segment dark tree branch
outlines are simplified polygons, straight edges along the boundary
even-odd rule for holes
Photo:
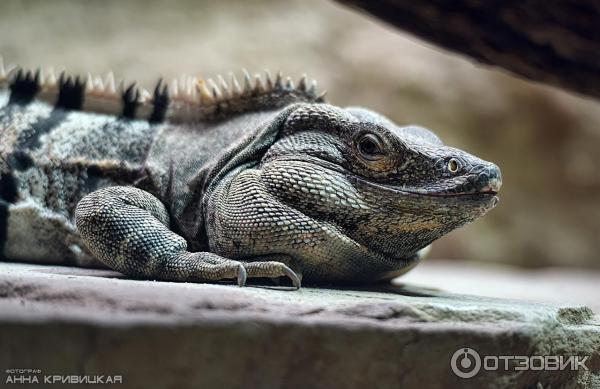
[[[465,0],[451,1],[437,0],[425,1],[393,0],[336,0],[341,3],[360,8],[389,23],[443,47],[468,55],[485,64],[496,65],[533,80],[554,85],[600,98],[600,0],[568,0],[554,1],[532,0]]]

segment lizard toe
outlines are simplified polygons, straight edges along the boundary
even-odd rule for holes
[[[257,262],[253,262],[245,263],[245,267],[248,275],[248,277],[255,277],[253,278],[261,277],[270,278],[285,277],[289,278],[294,288],[299,289],[301,285],[301,280],[300,276],[284,263],[276,261],[259,261]]]

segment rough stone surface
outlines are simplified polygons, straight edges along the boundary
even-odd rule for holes
[[[468,261],[427,260],[404,276],[396,279],[393,284],[400,286],[406,284],[417,286],[435,286],[446,291],[454,293],[534,301],[559,305],[563,304],[585,305],[591,308],[595,313],[600,313],[600,272],[589,269],[571,269],[564,267],[550,267],[539,269],[526,269],[496,264],[484,264]]]
[[[502,388],[507,387],[557,388],[596,387],[600,384],[600,320],[585,306],[572,305],[566,306],[454,294],[427,288],[385,286],[369,290],[303,288],[299,291],[263,286],[240,288],[228,285],[190,284],[128,280],[113,271],[2,263],[0,269],[0,377],[3,385],[8,377],[6,369],[32,368],[41,370],[40,374],[91,375],[122,375],[127,387],[149,388],[228,387],[314,387],[321,388],[344,387],[432,387]],[[450,358],[460,347],[471,347],[483,355],[572,355],[589,356],[586,365],[590,371],[482,371],[472,379],[460,379],[451,372]]]

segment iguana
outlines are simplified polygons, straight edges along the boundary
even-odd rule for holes
[[[298,288],[301,280],[312,283],[362,283],[388,279],[407,271],[419,261],[421,250],[443,235],[483,215],[497,204],[501,178],[499,167],[455,148],[445,146],[433,132],[417,126],[398,126],[384,116],[363,108],[342,108],[327,104],[317,88],[304,77],[295,85],[291,78],[245,75],[241,86],[234,75],[229,83],[219,76],[216,81],[185,77],[168,85],[158,82],[153,94],[129,84],[118,87],[111,72],[106,78],[57,76],[51,71],[9,69],[0,63],[0,251],[1,259],[92,265],[96,259],[127,276],[146,279],[207,282],[234,279],[241,287],[249,277],[287,278]]]

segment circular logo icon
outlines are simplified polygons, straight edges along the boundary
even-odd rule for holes
[[[452,356],[451,361],[451,368],[455,375],[461,378],[472,378],[480,371],[481,367],[481,360],[480,356],[477,351],[470,348],[461,348],[456,351]]]

